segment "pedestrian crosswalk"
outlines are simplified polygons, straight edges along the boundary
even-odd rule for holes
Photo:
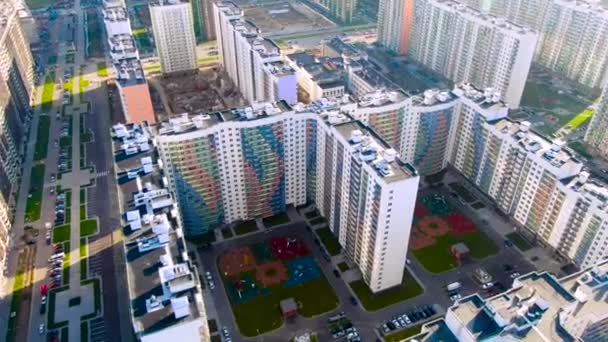
[[[90,326],[90,340],[94,342],[101,342],[110,341],[109,337],[106,331],[104,321],[102,317],[97,317],[99,318],[94,319],[89,322]]]

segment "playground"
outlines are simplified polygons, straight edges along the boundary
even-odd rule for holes
[[[428,194],[417,201],[414,213],[414,225],[410,239],[410,247],[418,261],[430,272],[439,273],[447,271],[458,266],[458,262],[450,251],[451,246],[460,242],[465,243],[470,250],[471,257],[478,260],[497,253],[498,248],[493,241],[477,228],[474,222],[464,214],[458,211],[455,206],[450,203],[447,197],[441,194]]]
[[[277,328],[284,324],[279,306],[280,300],[293,297],[298,305],[298,313],[305,317],[312,317],[334,309],[338,303],[336,295],[311,255],[308,247],[302,239],[292,236],[286,236],[271,239],[249,245],[229,249],[218,257],[217,264],[240,332],[245,336],[255,336]]]

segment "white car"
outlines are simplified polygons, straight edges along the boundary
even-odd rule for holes
[[[209,281],[209,289],[212,290],[215,288],[214,282],[213,281]]]
[[[452,296],[451,295],[450,299],[455,302],[457,300],[463,297],[459,294],[456,294]]]
[[[205,276],[207,280],[211,280],[212,278],[212,276],[210,272],[208,271],[206,271],[205,274]]]
[[[516,278],[520,276],[520,273],[516,272],[513,273],[509,276],[513,279]]]
[[[488,289],[491,288],[494,284],[491,282],[489,282],[482,285],[483,290],[484,289]]]
[[[43,323],[41,324],[40,325],[38,330],[39,332],[39,334],[44,334],[45,330],[45,324]]]

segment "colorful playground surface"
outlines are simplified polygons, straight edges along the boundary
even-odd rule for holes
[[[455,205],[450,204],[448,197],[441,194],[431,194],[422,197],[417,201],[414,213],[414,224],[409,245],[419,262],[429,271],[435,273],[440,273],[458,266],[458,262],[450,250],[451,246],[460,242],[465,243],[470,250],[470,256],[475,259],[482,259],[497,252],[498,248],[491,239],[478,229],[471,219],[457,210]]]
[[[298,304],[299,314],[306,317],[312,317],[334,309],[339,302],[332,288],[311,255],[305,242],[297,237],[287,236],[268,240],[248,246],[240,246],[229,250],[219,256],[217,261],[219,270],[240,331],[245,336],[255,336],[280,327],[283,322],[278,302],[287,298],[294,298]]]

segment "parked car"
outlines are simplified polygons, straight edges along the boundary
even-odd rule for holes
[[[333,272],[333,273],[336,277],[340,278],[340,272],[338,270],[334,269]]]
[[[39,334],[44,334],[45,330],[45,325],[43,322],[41,325],[40,323],[38,330]]]
[[[355,306],[359,304],[358,303],[355,297],[354,296],[350,296],[349,301],[350,299],[351,304]]]

